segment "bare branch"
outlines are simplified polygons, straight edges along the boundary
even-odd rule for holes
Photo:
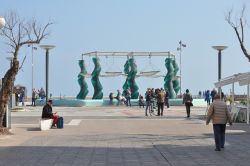
[[[9,46],[13,49],[15,49],[15,45],[14,45],[11,43],[5,42],[5,44]]]
[[[0,35],[6,38],[9,42],[8,46],[12,49],[16,48],[17,46],[20,47],[27,44],[37,44],[41,42],[45,37],[49,35],[47,31],[48,27],[53,23],[48,23],[44,26],[39,25],[34,17],[31,21],[25,23],[24,20],[20,20],[14,12],[10,12],[5,18],[6,18],[6,25],[1,31]],[[14,52],[16,51],[11,51]]]
[[[235,16],[235,18],[236,18],[234,22],[232,20],[232,15],[233,11],[231,10],[228,12],[225,18],[225,19],[228,23],[234,30],[236,34],[238,40],[242,51],[245,56],[248,60],[250,63],[250,55],[247,50],[244,44],[244,28],[246,24],[247,21],[244,18],[244,14],[246,9],[246,5],[242,5],[244,6],[242,7],[240,16],[238,17]]]
[[[241,30],[241,41],[243,44],[244,40],[244,26],[242,20],[242,18],[240,18],[240,22]]]
[[[244,13],[246,9],[246,4],[243,4],[241,12],[241,14],[240,18],[243,18],[244,17]]]
[[[19,66],[19,70],[22,69],[24,63],[26,59],[26,56],[25,56],[22,62],[20,68]]]
[[[1,89],[0,90],[0,127],[1,129],[3,120],[3,116],[6,110],[5,107],[8,103],[11,92],[11,87],[12,89],[15,79],[15,78],[19,70],[23,67],[26,57],[26,55],[24,58],[22,62],[20,67],[19,68],[19,63],[18,56],[20,48],[24,45],[29,44],[37,44],[41,42],[49,33],[47,31],[48,26],[52,24],[53,23],[49,23],[44,26],[44,27],[37,24],[36,20],[34,18],[33,20],[29,22],[25,22],[24,20],[20,20],[16,13],[14,12],[9,12],[9,14],[5,16],[6,23],[5,27],[0,30],[0,35],[6,39],[5,43],[10,47],[10,52],[13,56],[12,66],[8,70],[5,74],[3,78],[3,84]]]

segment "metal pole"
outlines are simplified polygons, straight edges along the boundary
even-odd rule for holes
[[[181,60],[182,49],[182,45],[181,41],[179,42],[180,46],[179,48],[180,52],[179,50],[180,60],[180,97],[182,94],[182,71],[181,73],[182,69]]]
[[[46,82],[46,95],[45,93],[46,97],[46,103],[48,102],[49,90],[48,91],[49,85],[49,50],[54,48],[56,46],[54,45],[40,45],[40,47],[45,50],[46,50],[46,59],[45,61],[46,71],[45,75],[46,74],[45,78]]]
[[[218,55],[218,81],[222,80],[221,79],[221,50],[219,50]],[[218,88],[218,92],[219,94],[221,99],[221,87]]]
[[[232,85],[232,104],[234,104],[234,82]]]
[[[34,64],[33,57],[33,53],[34,49],[33,51],[34,48],[32,43],[32,87],[31,94],[33,92],[34,86]]]
[[[49,49],[46,49],[46,104],[48,101],[48,88],[49,74]]]
[[[10,101],[9,99],[10,103],[9,106],[10,104],[10,109],[12,109],[13,102],[12,99],[13,87],[13,83],[11,86],[11,90]],[[12,68],[13,59],[11,59],[10,62],[10,68]]]
[[[247,89],[247,124],[249,124],[249,84],[248,82]]]

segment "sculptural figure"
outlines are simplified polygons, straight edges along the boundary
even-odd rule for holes
[[[172,59],[168,57],[168,58],[165,59],[165,65],[168,71],[167,74],[164,79],[164,89],[167,89],[169,93],[169,98],[171,99],[176,98],[176,92],[174,91],[173,84],[172,79],[173,81],[174,75],[174,69],[172,61],[173,61]]]
[[[177,95],[180,89],[180,81],[177,79],[175,79],[171,82],[173,82],[173,87],[176,94]],[[175,58],[172,62],[174,70],[173,73],[174,71],[174,76],[175,78],[179,70],[178,63],[177,65]]]
[[[77,96],[76,98],[79,99],[85,99],[88,93],[88,86],[85,80],[85,76],[87,73],[87,71],[85,65],[84,60],[79,60],[78,64],[79,64],[81,70],[79,74],[78,75],[78,83],[80,86],[80,91]]]
[[[103,88],[99,79],[100,71],[101,73],[101,68],[100,61],[98,57],[96,57],[92,58],[92,59],[94,63],[94,67],[95,66],[93,71],[91,75],[92,76],[91,81],[94,88],[94,93],[92,99],[101,99],[103,98],[103,94],[102,90]]]
[[[123,95],[127,95],[126,94],[127,89],[130,89],[131,91],[131,99],[138,99],[139,93],[138,91],[139,89],[135,81],[135,79],[137,72],[137,66],[135,62],[135,59],[133,58],[129,58],[126,62],[124,66],[124,72],[127,76],[126,80],[123,86]]]

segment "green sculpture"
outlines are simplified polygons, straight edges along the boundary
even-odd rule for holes
[[[91,81],[94,88],[94,94],[92,98],[93,99],[101,99],[103,98],[103,94],[102,90],[103,88],[99,80],[99,76],[101,71],[101,67],[99,58],[98,57],[94,57],[93,59],[92,57],[93,62],[95,66],[95,67],[91,75],[92,75]]]
[[[124,66],[124,73],[127,74],[127,78],[123,86],[123,95],[127,95],[126,94],[127,89],[130,89],[131,91],[131,99],[138,99],[139,94],[138,89],[139,89],[135,81],[135,79],[137,72],[137,66],[135,62],[134,58],[131,58],[127,60]]]
[[[167,74],[164,79],[164,87],[165,91],[167,89],[169,93],[169,98],[174,99],[172,98],[176,98],[176,94],[173,87],[173,81],[172,83],[174,76],[175,78],[174,73],[174,69],[172,61],[174,61],[170,58],[166,58],[165,61],[165,65],[168,71]]]
[[[77,96],[76,98],[79,99],[85,99],[88,93],[88,86],[85,80],[85,76],[87,73],[85,65],[84,60],[79,60],[78,64],[79,64],[81,71],[78,75],[78,83],[80,86],[80,91]]]
[[[176,94],[177,95],[180,89],[180,85],[179,80],[175,78],[172,82],[173,82],[173,87]],[[175,58],[172,62],[174,70],[174,77],[176,77],[177,73],[179,70],[178,63],[177,65]]]
[[[123,85],[123,90],[122,95],[125,96],[126,96],[126,92],[128,88],[129,89],[130,88],[129,83],[128,77],[129,71],[129,61],[127,60],[124,66],[124,72],[127,76],[125,83]]]

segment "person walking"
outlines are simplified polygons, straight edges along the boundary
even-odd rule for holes
[[[168,109],[169,107],[169,93],[167,88],[165,91],[165,104],[167,107]]]
[[[152,100],[151,92],[150,88],[148,88],[145,94],[146,104],[145,112],[145,116],[148,116],[147,112],[149,109],[150,116],[151,114],[151,108],[152,110],[151,105],[151,98]]]
[[[109,95],[109,104],[112,105],[113,105],[113,101],[114,95],[113,97],[113,93],[112,91]]]
[[[21,92],[20,97],[20,101],[22,104],[22,106],[24,106],[25,94],[24,89],[22,89]]]
[[[145,104],[144,103],[144,99],[142,95],[139,95],[139,105],[140,109],[142,105],[143,109]]]
[[[216,149],[214,150],[217,151],[221,151],[221,148],[224,148],[225,144],[225,135],[226,125],[228,121],[231,126],[232,124],[232,120],[229,112],[227,108],[227,106],[225,102],[220,100],[220,95],[216,94],[214,97],[214,101],[213,102],[210,106],[208,111],[208,115],[206,120],[206,124],[207,126],[212,118],[213,124],[214,136]]]
[[[163,116],[164,105],[164,101],[165,95],[163,89],[159,89],[157,95],[157,99],[158,111],[157,116]]]
[[[127,106],[129,105],[131,108],[131,100],[130,102],[131,98],[131,93],[130,89],[127,89],[126,94],[125,98],[126,97],[127,104],[126,102]]]
[[[35,102],[37,97],[37,93],[35,89],[33,89],[32,92],[32,106],[36,106]]]
[[[156,91],[153,87],[151,90],[151,112],[155,112],[154,111],[156,108],[156,104],[155,104],[157,100],[156,95],[156,93],[157,89]]]
[[[187,118],[189,118],[190,117],[190,113],[191,111],[190,107],[194,105],[192,103],[193,99],[191,93],[190,94],[189,89],[186,89],[186,93],[184,93],[183,98],[183,104],[185,104],[186,108]]]
[[[217,92],[214,88],[211,92],[212,103],[214,99],[214,97],[217,93]]]
[[[121,105],[120,104],[121,99],[121,95],[120,90],[117,90],[117,97],[116,95],[117,102],[117,106]]]
[[[210,92],[208,89],[205,93],[205,100],[207,103],[207,105],[210,105],[210,99],[211,101]]]

